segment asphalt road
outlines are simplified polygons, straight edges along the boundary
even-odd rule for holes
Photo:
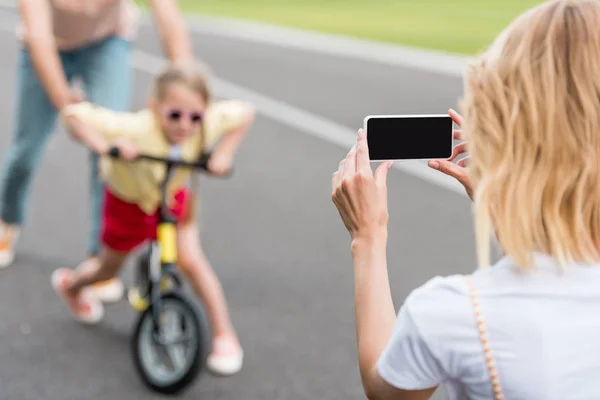
[[[330,199],[330,176],[347,150],[259,116],[238,156],[236,177],[226,181],[205,179],[201,218],[204,248],[222,281],[246,353],[245,367],[239,375],[227,378],[202,377],[181,399],[219,399],[330,400],[363,398],[357,367],[353,307],[353,281],[348,237]],[[89,329],[75,324],[50,287],[50,272],[59,266],[76,264],[85,253],[88,202],[86,150],[71,141],[60,129],[56,129],[35,179],[26,228],[22,235],[15,264],[0,274],[0,400],[38,400],[159,399],[140,384],[130,360],[128,342],[135,315],[124,301],[108,307],[104,323]],[[365,115],[372,113],[442,113],[455,105],[462,88],[458,79],[396,67],[217,37],[194,34],[195,53],[212,67],[219,77],[354,128],[359,128]],[[411,290],[436,275],[470,271],[475,263],[470,203],[466,198],[393,169],[389,175],[390,221],[389,268],[396,309]],[[3,30],[0,34],[0,76],[0,151],[5,151],[12,127],[18,48],[14,35]],[[151,75],[136,73],[133,109],[142,107],[151,82]],[[161,54],[155,33],[144,27],[137,41],[138,48],[154,54]],[[2,27],[13,25],[14,16],[0,9]]]

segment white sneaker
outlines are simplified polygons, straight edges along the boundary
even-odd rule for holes
[[[13,263],[15,255],[15,247],[20,233],[20,229],[4,225],[0,225],[0,268],[5,268],[9,266]]]
[[[243,350],[238,345],[234,345],[235,342],[225,339],[219,338],[215,338],[215,341],[213,351],[208,358],[207,363],[207,367],[212,374],[223,376],[233,375],[237,373],[242,369],[243,361]]]
[[[121,300],[123,296],[125,291],[123,283],[117,278],[114,278],[109,280],[97,283],[89,287],[90,292],[99,300],[105,303],[113,303],[117,302]]]

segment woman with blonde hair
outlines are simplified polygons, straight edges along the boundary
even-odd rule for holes
[[[332,198],[351,237],[355,279],[355,301],[359,365],[365,392],[370,399],[427,399],[442,383],[450,399],[599,399],[600,391],[600,219],[600,3],[596,1],[557,0],[544,3],[521,15],[500,35],[487,52],[471,64],[466,74],[462,132],[471,156],[464,176],[458,165],[454,170],[473,197],[479,268],[473,274],[434,278],[408,295],[396,319],[385,265],[388,221],[386,179],[391,162],[383,163],[373,175],[370,167],[365,132],[359,131],[357,143],[334,174]],[[490,269],[490,239],[494,233],[505,256]],[[429,166],[446,168],[449,164],[433,160]],[[451,113],[459,123],[461,116]]]

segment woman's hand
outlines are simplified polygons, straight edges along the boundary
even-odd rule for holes
[[[69,93],[69,103],[67,104],[76,104],[82,102],[86,100],[86,94],[83,90],[79,89],[72,89]]]
[[[428,164],[430,167],[456,179],[463,185],[469,197],[473,200],[473,190],[471,181],[468,175],[466,167],[470,160],[470,156],[463,158],[455,164],[452,161],[462,154],[466,152],[467,143],[464,142],[454,147],[451,157],[447,160],[431,160]],[[463,123],[463,119],[455,110],[450,110],[449,114],[453,121],[460,127]],[[459,140],[464,140],[461,130],[455,130],[453,134],[454,139]]]
[[[365,131],[360,129],[356,144],[340,164],[339,169],[332,177],[332,198],[352,239],[352,255],[354,268],[355,310],[356,335],[359,369],[364,389],[370,399],[415,398],[426,398],[415,396],[421,393],[402,391],[396,389],[382,379],[377,370],[377,362],[391,339],[396,318],[387,271],[386,251],[388,215],[386,177],[392,162],[388,161],[379,166],[374,175],[371,169]]]
[[[392,164],[390,161],[382,163],[373,175],[370,164],[366,134],[362,128],[359,132],[356,145],[352,148],[345,159],[340,162],[338,171],[333,174],[332,181],[332,199],[337,208],[344,223],[354,243],[358,241],[372,241],[380,235],[387,236],[388,213],[386,176]]]

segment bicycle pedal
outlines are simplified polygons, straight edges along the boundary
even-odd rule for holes
[[[149,307],[149,303],[147,299],[140,296],[139,288],[135,287],[130,287],[127,294],[128,300],[133,309],[139,312],[143,312]]]

